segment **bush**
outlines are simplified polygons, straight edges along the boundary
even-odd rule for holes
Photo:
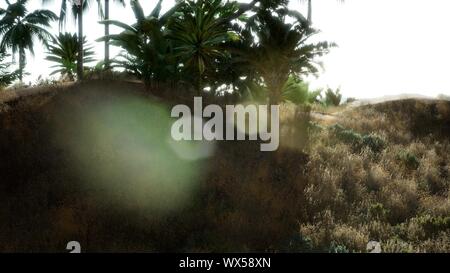
[[[365,147],[370,148],[374,153],[378,153],[385,149],[386,143],[382,138],[373,133],[368,135],[362,135],[350,129],[346,129],[340,125],[336,124],[331,127],[330,128],[337,138],[347,144],[352,145],[355,149],[360,150]]]
[[[378,153],[385,149],[386,145],[386,142],[380,137],[374,134],[369,134],[371,135],[366,135],[362,137],[362,141],[363,145],[369,147],[374,153]]]
[[[333,241],[331,244],[331,245],[328,252],[331,253],[350,253],[346,246],[337,244],[337,243]]]
[[[413,154],[407,151],[401,151],[397,156],[400,161],[409,169],[413,170],[417,170],[420,164],[420,162],[418,158]]]
[[[389,210],[384,207],[383,204],[379,203],[375,203],[375,204],[370,205],[369,210],[369,214],[371,218],[378,220],[385,220],[388,214],[389,214]]]
[[[388,219],[391,224],[398,224],[406,221],[410,218],[414,217],[417,213],[419,206],[419,195],[417,190],[417,186],[414,180],[410,180],[398,179],[399,180],[394,180],[389,183],[381,190],[380,195],[383,204],[389,212]]]
[[[409,243],[403,241],[399,239],[395,238],[396,239],[391,239],[381,243],[382,251],[386,253],[411,253],[416,252],[413,246]]]
[[[450,230],[450,217],[435,217],[428,215],[424,215],[426,216],[422,216],[417,219],[419,224],[423,229],[428,237],[432,237],[438,234],[442,231],[446,231]]]
[[[389,178],[389,176],[384,169],[377,165],[369,169],[367,175],[367,179],[365,180],[367,189],[370,191],[379,191],[387,182]]]
[[[310,252],[314,251],[314,247],[311,238],[310,238],[299,233],[296,233],[296,234],[290,241],[286,250],[286,252]]]
[[[341,132],[336,136],[340,139],[340,140],[347,144],[350,144],[356,147],[360,147],[363,142],[363,138],[360,134],[355,132],[351,130],[345,130]]]

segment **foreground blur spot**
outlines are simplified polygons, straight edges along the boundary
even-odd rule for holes
[[[58,144],[68,150],[68,155],[73,157],[75,171],[87,188],[93,189],[111,199],[112,203],[125,208],[138,206],[160,213],[166,213],[186,206],[198,186],[203,163],[195,160],[209,156],[212,152],[212,146],[203,146],[202,142],[188,142],[174,143],[170,141],[170,127],[172,123],[169,112],[166,107],[137,96],[122,96],[86,103],[76,109],[77,113],[72,113],[70,118],[65,122],[60,122],[55,129],[58,133]]]

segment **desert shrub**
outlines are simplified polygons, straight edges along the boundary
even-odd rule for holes
[[[418,223],[417,218],[412,218],[405,222],[397,225],[394,228],[396,237],[404,241],[411,242],[415,242],[426,239],[427,237],[424,230],[420,224]]]
[[[385,170],[381,167],[381,166],[378,165],[371,167],[367,173],[366,186],[370,191],[377,191],[379,190],[386,184],[389,177]]]
[[[310,122],[309,125],[309,133],[312,134],[320,133],[325,130],[325,127],[322,126],[318,123],[314,122]]]
[[[367,224],[365,226],[369,235],[370,240],[379,241],[377,242],[387,240],[392,237],[394,236],[394,229],[390,224],[383,221],[375,220],[371,221]]]
[[[344,214],[347,210],[347,205],[345,199],[345,195],[342,189],[339,188],[338,177],[328,169],[322,169],[322,173],[310,177],[310,183],[305,189],[304,194],[306,203],[305,206],[305,213],[307,214],[307,218],[312,220],[319,214],[329,208],[333,208],[334,212],[340,214]]]
[[[439,172],[437,170],[429,169],[423,177],[422,177],[420,181],[420,185],[422,186],[422,189],[434,195],[442,195],[447,193],[449,188],[449,184],[448,180],[444,179],[443,178],[439,176]]]
[[[341,132],[346,130],[342,125],[338,124],[335,124],[329,127],[329,128],[333,133],[337,134]]]
[[[417,247],[418,251],[416,252],[437,253],[449,253],[450,251],[450,232],[446,231],[448,232],[441,232],[439,235],[432,239],[429,239],[419,242]]]
[[[384,207],[383,204],[379,203],[374,203],[376,204],[371,204],[368,211],[370,217],[377,220],[381,220],[384,221],[389,214],[389,210]]]
[[[386,146],[386,143],[382,138],[375,134],[369,134],[371,135],[366,135],[362,137],[362,144],[365,146],[369,147],[374,153],[378,153],[382,151]]]
[[[313,252],[317,251],[314,248],[312,241],[309,237],[305,236],[304,237],[301,233],[297,232],[289,242],[288,247],[284,250],[287,252]]]
[[[363,135],[354,131],[350,129],[345,129],[342,125],[337,124],[330,127],[330,129],[338,139],[345,143],[351,145],[355,150],[359,151],[365,147],[367,147],[375,153],[381,152],[386,146],[386,141],[379,136],[373,133],[367,135]]]
[[[429,216],[431,215],[424,215],[426,216],[421,216],[416,220],[423,229],[428,237],[432,237],[436,235],[442,231],[450,231],[450,216],[444,217],[438,216],[440,217]]]
[[[330,222],[320,222],[315,225],[303,225],[300,232],[305,236],[310,237],[313,248],[323,252],[339,253],[360,252],[364,251],[369,240],[369,238],[367,234],[359,228],[354,228],[350,226],[337,224]]]
[[[361,156],[352,154],[348,157],[342,160],[341,163],[339,186],[343,191],[345,195],[346,201],[348,204],[352,204],[362,202],[366,194],[367,190],[364,185],[364,181],[367,175],[364,169],[364,164],[363,160]]]
[[[422,197],[420,201],[421,213],[424,214],[435,216],[445,216],[443,217],[450,215],[450,194],[447,195],[449,196],[442,197],[444,196],[428,195]]]
[[[348,144],[350,144],[356,147],[360,147],[360,146],[362,143],[363,138],[360,134],[355,132],[351,130],[344,130],[337,134],[338,139],[339,139],[345,143]]]
[[[369,241],[369,237],[364,231],[359,228],[355,228],[347,225],[337,225],[334,229],[332,233],[332,241],[339,245],[344,246],[354,252],[360,252],[364,251]]]
[[[357,133],[352,130],[345,129],[344,127],[338,124],[331,126],[330,129],[334,136],[339,140],[345,143],[357,148],[361,147],[362,143],[362,136],[358,133]]]
[[[418,178],[420,187],[424,191],[434,195],[444,195],[448,193],[450,184],[449,180],[448,171],[448,166],[446,162],[446,155],[438,153],[435,148],[435,150],[425,151],[422,156],[421,163],[417,171]]]
[[[408,168],[408,169],[415,170],[419,167],[420,163],[420,161],[417,157],[417,156],[412,153],[408,151],[402,150],[397,156],[398,160],[400,160],[404,165],[404,166]]]
[[[385,253],[412,253],[416,252],[414,246],[411,244],[407,242],[401,240],[397,238],[393,238],[381,243],[382,251]]]
[[[398,238],[404,241],[416,243],[427,240],[438,238],[442,233],[450,232],[450,217],[437,217],[429,215],[422,215],[409,219],[407,222],[400,224],[395,227]]]
[[[385,208],[389,211],[388,218],[389,222],[393,224],[401,223],[414,216],[416,213],[419,206],[419,196],[417,191],[417,187],[416,183],[412,180],[403,180],[399,179],[387,184],[380,192],[380,197]]]
[[[331,253],[350,253],[350,252],[345,245],[340,245],[337,243],[333,241],[330,246],[328,252]]]

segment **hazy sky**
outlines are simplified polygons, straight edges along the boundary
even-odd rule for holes
[[[323,31],[318,38],[336,42],[339,46],[323,59],[325,70],[318,80],[314,78],[310,80],[314,87],[324,87],[328,85],[334,88],[340,86],[346,97],[368,98],[405,93],[414,93],[432,96],[439,94],[450,95],[450,78],[448,66],[450,65],[450,0],[346,0],[345,5],[333,0],[314,0],[313,15],[314,26]],[[90,43],[96,45],[99,60],[103,54],[103,45],[94,41],[103,34],[103,27],[97,23],[97,8],[93,6],[85,20],[85,32]],[[32,74],[25,80],[33,81],[41,74],[44,78],[52,71],[48,68],[51,64],[43,60],[45,55],[42,49],[36,49],[36,56],[28,58],[27,71]],[[129,23],[134,22],[134,17],[129,5],[125,8],[114,4],[111,17]],[[147,14],[149,13],[157,0],[140,0]],[[291,0],[291,8],[305,11],[307,7],[298,0]],[[29,6],[29,10],[42,8],[41,0],[31,0]],[[44,6],[59,14],[59,0],[54,0],[54,4]],[[75,31],[74,22],[69,20],[65,30]],[[165,10],[173,5],[174,0],[164,0]],[[58,32],[58,24],[54,23],[54,32]],[[117,49],[112,49],[113,54],[118,53]]]

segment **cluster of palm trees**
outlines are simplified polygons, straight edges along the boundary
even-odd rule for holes
[[[26,6],[30,0],[18,0],[15,2],[4,0],[7,5],[6,9],[0,9],[0,35],[1,39],[0,52],[4,52],[11,50],[13,57],[19,55],[19,61],[18,78],[22,82],[24,70],[26,63],[26,50],[33,54],[34,42],[36,38],[43,44],[48,47],[49,41],[55,41],[60,47],[59,54],[55,55],[57,51],[54,46],[50,48],[50,52],[54,55],[46,59],[59,62],[65,69],[55,71],[66,73],[72,78],[72,70],[74,63],[77,63],[77,75],[80,80],[83,76],[83,63],[93,59],[83,57],[86,52],[83,48],[85,44],[85,38],[83,35],[83,13],[93,1],[87,0],[61,0],[61,7],[59,17],[51,11],[45,9],[28,12]],[[73,47],[73,41],[69,41],[69,35],[60,35],[55,39],[48,30],[53,21],[59,20],[61,30],[67,20],[67,14],[71,11],[78,25],[78,35],[70,37],[72,40],[77,38],[76,49]],[[104,7],[101,0],[96,0],[101,18],[109,19],[110,1],[104,0]],[[109,67],[109,43],[105,40],[105,67]],[[105,35],[109,35],[109,24],[105,24]],[[124,5],[126,0],[114,0]],[[53,0],[42,0],[43,5]],[[67,47],[70,42],[72,45],[70,48]]]
[[[318,32],[311,25],[311,14],[306,18],[299,12],[288,9],[289,0],[254,0],[249,3],[241,3],[237,1],[207,0],[179,0],[165,13],[161,13],[163,0],[157,0],[152,12],[146,13],[138,0],[117,0],[117,4],[129,4],[134,13],[136,21],[131,25],[109,18],[110,1],[70,0],[61,0],[61,7],[59,16],[48,10],[27,11],[26,6],[28,0],[18,0],[13,3],[7,0],[7,9],[0,9],[0,52],[10,51],[13,56],[19,55],[19,79],[22,80],[26,61],[26,51],[33,53],[34,40],[38,40],[48,48],[49,53],[48,60],[56,63],[54,73],[64,74],[71,79],[83,80],[84,64],[93,61],[93,49],[89,47],[83,34],[83,12],[93,4],[97,4],[101,21],[105,28],[104,36],[96,41],[105,43],[104,70],[118,68],[143,81],[153,92],[165,85],[185,87],[200,96],[208,90],[212,95],[230,91],[242,95],[254,96],[261,93],[273,103],[287,99],[294,100],[292,90],[301,90],[292,85],[301,84],[304,75],[318,73],[320,66],[316,58],[327,53],[334,44],[326,42],[310,43],[310,38]],[[54,38],[48,30],[52,21],[59,20],[61,30],[63,26],[70,10],[78,24],[78,34],[61,33]],[[109,50],[110,45],[122,48],[122,53],[111,60]],[[117,34],[110,34],[109,28],[112,24],[123,30]],[[51,0],[41,0],[45,3]]]
[[[48,30],[52,21],[58,18],[54,13],[48,10],[37,10],[33,12],[29,12],[26,8],[27,0],[19,0],[15,3],[5,0],[8,5],[7,9],[0,9],[0,16],[3,16],[0,22],[0,35],[2,38],[0,44],[0,51],[3,52],[10,50],[13,56],[19,55],[19,63],[18,78],[22,81],[23,77],[23,73],[26,63],[26,51],[30,51],[33,55],[34,51],[34,42],[36,38],[45,45],[53,37]]]

